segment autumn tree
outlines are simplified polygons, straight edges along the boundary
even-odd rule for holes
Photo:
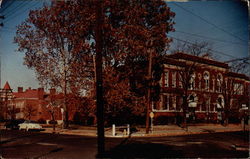
[[[91,22],[93,19],[91,16],[90,8],[83,6],[86,9],[80,10],[78,5],[73,5],[63,2],[54,3],[50,6],[45,6],[39,10],[30,11],[29,17],[21,24],[19,26],[14,40],[19,46],[18,51],[25,52],[24,63],[28,68],[35,70],[38,79],[41,85],[48,87],[52,87],[61,90],[64,94],[64,106],[63,106],[65,114],[65,127],[68,127],[68,115],[67,94],[72,93],[72,87],[75,91],[76,87],[80,92],[84,87],[84,82],[89,80],[91,77],[88,72],[84,70],[88,62],[88,58],[92,58],[91,56],[89,38],[89,31],[92,27]]]
[[[96,110],[95,101],[93,97],[94,96],[88,96],[86,97],[77,97],[76,102],[77,100],[77,104],[78,103],[75,108],[76,108],[76,113],[75,111],[73,119],[75,124],[79,124],[90,125],[96,124]]]
[[[137,122],[137,119],[145,115],[145,101],[144,96],[136,94],[136,93],[131,90],[130,82],[128,76],[127,78],[124,68],[126,67],[122,67],[117,70],[116,71],[113,67],[105,68],[110,70],[106,72],[105,71],[104,80],[104,91],[105,111],[106,121],[108,125],[115,124],[119,125],[126,124],[133,124]]]
[[[110,89],[110,95],[107,104],[111,103],[111,105],[106,107],[113,107],[115,102],[119,99],[120,106],[127,105],[124,110],[130,113],[137,109],[141,111],[145,111],[146,99],[150,100],[147,96],[147,88],[150,87],[149,82],[146,81],[152,77],[147,77],[150,55],[151,50],[154,58],[166,53],[165,52],[169,46],[171,39],[167,37],[167,33],[173,30],[173,19],[174,13],[170,11],[165,2],[151,0],[153,1],[112,1],[111,5],[105,8],[108,16],[105,19],[104,23],[109,25],[104,25],[104,42],[108,49],[104,49],[105,57],[104,65],[111,66],[111,74],[114,74],[113,80],[118,82],[117,85],[111,85],[117,89]],[[120,77],[117,73],[120,68],[122,67],[124,73]],[[131,99],[138,102],[133,103]],[[106,70],[110,70],[109,66]],[[123,109],[115,109],[120,111]],[[122,90],[118,89],[126,88]],[[129,106],[133,104],[133,107]]]
[[[15,41],[19,46],[19,51],[25,52],[24,64],[36,71],[38,79],[42,84],[61,89],[66,95],[72,92],[71,88],[83,89],[84,82],[93,80],[93,75],[88,70],[89,61],[95,53],[95,43],[96,37],[94,28],[96,16],[95,7],[95,1],[91,0],[83,1],[78,0],[74,1],[61,1],[53,2],[51,6],[45,6],[41,9],[30,12],[29,17],[18,28]],[[153,46],[153,56],[156,57],[165,53],[169,46],[171,39],[167,37],[167,33],[173,30],[173,21],[174,13],[170,11],[165,2],[158,0],[141,1],[139,0],[132,1],[128,0],[103,0],[101,3],[103,10],[103,39],[102,37],[103,47],[104,62],[103,66],[104,74],[108,74],[110,70],[116,72],[119,67],[123,66],[126,71],[123,75],[130,78],[137,71],[133,71],[133,65],[141,61],[148,62],[149,54],[148,49]],[[106,101],[107,107],[111,107],[118,98],[126,101],[126,95],[133,96],[133,94],[127,93],[128,89],[124,92],[120,90],[125,84],[129,85],[127,77],[124,84],[118,80],[114,75],[114,80],[119,86],[114,90],[107,86],[105,91],[111,96],[106,96]],[[67,110],[66,101],[64,105],[65,113]],[[150,47],[147,41],[153,41]],[[118,92],[114,93],[117,89]]]

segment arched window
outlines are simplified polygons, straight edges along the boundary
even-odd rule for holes
[[[217,76],[217,90],[218,92],[222,92],[222,86],[223,78],[222,74],[219,73]]]
[[[192,91],[195,87],[195,74],[196,73],[192,74],[190,80],[189,87]]]
[[[209,90],[209,77],[210,79],[209,74],[206,70],[206,72],[204,72],[204,77],[203,75],[204,79],[205,85],[205,90]]]
[[[223,108],[224,106],[224,98],[221,96],[219,96],[217,100],[217,108]]]
[[[195,99],[193,95],[192,94],[189,98],[190,103],[191,102],[194,102]]]
[[[197,107],[197,102],[198,100],[196,95],[195,94],[191,94],[188,98],[188,103],[189,107]]]

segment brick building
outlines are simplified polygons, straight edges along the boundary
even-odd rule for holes
[[[56,96],[57,99],[62,98],[62,94],[60,94],[56,93],[55,89],[51,89],[48,93],[44,91],[44,89],[43,88],[33,89],[29,88],[23,91],[23,87],[18,87],[17,92],[13,92],[8,82],[7,81],[2,90],[1,88],[1,118],[4,119],[28,119],[37,121],[40,120],[51,120],[51,115],[49,111],[49,105],[52,96]],[[58,106],[55,111],[55,119],[58,120],[62,120],[61,108],[62,107]],[[72,118],[72,114],[70,117]]]
[[[63,117],[63,112],[62,110],[64,101],[64,97],[63,93],[56,92],[56,89],[51,89],[46,93],[43,88],[33,89],[29,88],[25,90],[21,87],[18,87],[17,92],[13,92],[8,82],[7,81],[3,89],[1,89],[0,98],[1,103],[0,108],[1,112],[0,119],[24,119],[28,120],[28,119],[36,121],[48,121],[54,118],[59,124],[62,123]],[[86,102],[88,98],[86,97],[80,97],[76,98],[73,94],[67,94],[67,98],[66,100],[68,107],[68,119],[71,121],[80,120],[78,121],[85,122],[82,120],[86,120],[84,116],[89,115],[92,121],[91,123],[95,123],[95,115],[92,113],[82,114],[84,108],[91,109],[87,107],[83,107],[81,105],[86,105],[90,102]],[[85,103],[83,104],[82,101],[85,101]],[[9,111],[12,110],[12,112]]]
[[[186,116],[189,120],[202,121],[218,121],[224,116],[226,111],[230,112],[229,120],[238,120],[240,117],[240,110],[249,108],[249,88],[250,84],[249,77],[243,74],[235,73],[230,71],[228,64],[216,61],[208,58],[195,56],[182,53],[176,53],[167,56],[164,62],[164,72],[160,81],[161,88],[160,101],[152,103],[152,110],[154,113],[156,118],[164,118],[166,123],[176,123],[183,115],[183,109],[182,109],[184,89],[183,84],[183,79],[188,78],[184,76],[183,71],[189,71],[193,65],[195,69],[188,80],[188,108]]]

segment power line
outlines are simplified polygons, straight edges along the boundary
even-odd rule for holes
[[[237,58],[231,55],[229,55],[225,53],[211,49],[210,50],[218,54],[223,54],[221,55],[227,56],[231,58]],[[169,35],[168,36],[176,40],[190,44],[195,45],[197,45],[193,43],[188,41],[177,38]],[[208,48],[207,50],[209,50]]]
[[[7,5],[5,5],[7,6],[2,9],[4,10],[0,10],[0,13],[2,13],[8,8],[12,5],[10,4],[13,4],[14,1],[12,0],[13,1],[9,0],[10,3]]]
[[[221,28],[213,23],[210,22],[204,18],[198,15],[187,9],[186,9],[183,7],[175,3],[172,3],[175,5],[189,13],[192,14],[192,15],[197,17],[207,23],[211,25],[219,30],[220,30],[232,36],[233,36],[233,37],[245,42],[246,41],[233,34],[227,31],[222,28]]]
[[[242,58],[239,58],[231,60],[225,61],[223,62],[228,63],[238,61],[243,61],[241,60],[245,61],[250,59],[250,57],[246,57]]]
[[[241,43],[234,42],[230,41],[227,41],[219,39],[209,37],[201,35],[190,33],[185,32],[181,31],[174,31],[177,32],[187,34],[192,36],[201,37],[199,38],[204,38],[216,41],[225,43],[229,43],[238,45],[247,46],[245,44]]]
[[[26,6],[24,5],[30,3],[27,1],[25,1],[15,6],[15,8],[14,8],[9,12],[6,14],[5,15],[6,17],[10,17],[12,15],[16,13],[17,9],[22,8],[24,6]]]
[[[38,2],[37,2],[31,6],[20,12],[19,13],[19,14],[14,15],[16,16],[12,16],[12,18],[10,18],[3,22],[6,23],[11,20],[20,15],[20,13],[27,11],[29,9],[30,9],[40,3]]]

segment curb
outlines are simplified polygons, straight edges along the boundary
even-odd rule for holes
[[[150,134],[140,133],[132,133],[130,136],[126,135],[120,135],[112,136],[111,133],[104,136],[107,138],[126,138],[130,137],[132,138],[151,137],[155,137],[174,136],[182,136],[191,135],[204,134],[215,133],[226,132],[243,131],[242,128],[229,128],[227,129],[221,129],[208,131],[202,129],[194,130],[184,131],[186,130],[177,130],[177,132],[171,132],[171,130],[168,131],[170,132],[161,132],[157,133],[157,131],[154,132]],[[71,135],[75,135],[93,137],[97,137],[97,133],[93,132],[81,132],[81,130],[76,132],[69,130],[56,130],[55,134]],[[44,131],[41,132],[43,133],[52,133],[54,132],[50,130]]]

